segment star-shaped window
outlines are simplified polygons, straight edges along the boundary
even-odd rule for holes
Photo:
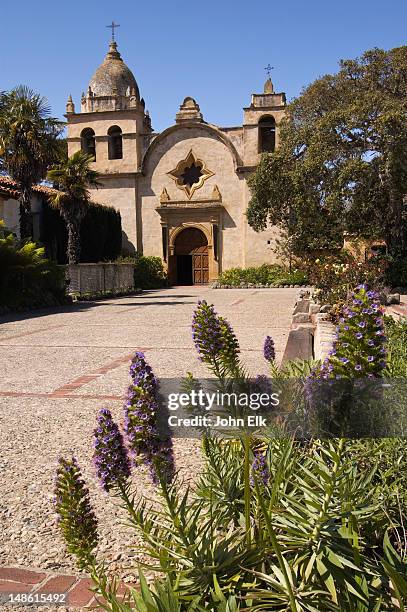
[[[167,173],[175,182],[175,184],[187,194],[188,198],[191,198],[194,192],[204,185],[205,180],[214,175],[214,173],[207,169],[205,163],[201,160],[197,158],[191,149],[186,158],[178,163],[175,169]]]

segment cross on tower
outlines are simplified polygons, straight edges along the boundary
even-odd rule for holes
[[[115,24],[115,23],[113,20],[111,24],[106,26],[107,28],[111,28],[112,32],[112,41],[115,41],[115,28],[120,27],[120,24]]]
[[[274,67],[270,65],[270,63],[268,63],[268,64],[265,68],[265,70],[269,79],[271,78],[271,72],[274,68]]]

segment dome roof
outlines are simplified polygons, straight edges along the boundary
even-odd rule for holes
[[[109,50],[105,57],[103,62],[96,70],[89,83],[89,87],[95,96],[111,96],[116,94],[120,96],[136,95],[138,102],[140,98],[138,86],[133,74],[123,60],[117,49],[117,43],[113,40],[109,45]]]

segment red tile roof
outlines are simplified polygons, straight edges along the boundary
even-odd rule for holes
[[[18,200],[20,195],[17,184],[14,180],[7,176],[0,176],[0,196],[3,195],[9,198]],[[57,190],[47,187],[43,185],[37,185],[33,187],[33,192],[36,193],[41,194],[47,197],[57,193]]]

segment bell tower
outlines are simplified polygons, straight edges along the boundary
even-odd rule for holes
[[[116,41],[112,38],[106,56],[90,80],[86,92],[82,93],[79,112],[75,112],[75,105],[70,95],[66,107],[66,115],[68,126],[68,155],[82,149],[94,157],[93,167],[100,175],[101,188],[92,190],[92,199],[106,205],[112,205],[120,211],[122,218],[122,226],[126,228],[127,233],[124,237],[124,245],[130,252],[136,248],[136,211],[137,183],[141,162],[152,132],[151,121],[143,99],[140,94],[137,82],[133,74],[121,57]]]
[[[272,152],[279,146],[279,125],[285,114],[286,100],[285,92],[275,93],[273,83],[269,75],[264,85],[264,89],[263,93],[257,94],[252,94],[250,107],[244,108],[243,138],[244,148],[243,154],[245,167],[255,166],[259,163],[262,152]]]

